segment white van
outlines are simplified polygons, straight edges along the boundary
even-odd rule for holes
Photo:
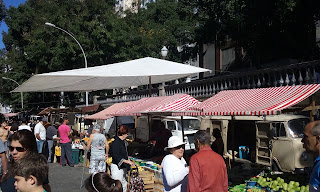
[[[186,143],[185,148],[187,150],[195,149],[194,140],[194,135],[200,128],[200,121],[197,117],[184,116],[183,118],[184,136],[184,142]],[[156,121],[160,121],[164,123],[166,128],[172,131],[172,135],[177,136],[182,139],[182,134],[181,117],[179,116],[175,117],[171,116],[167,116],[163,117],[156,117],[152,118],[151,123],[152,126]],[[148,141],[150,136],[149,135],[148,117],[144,116],[142,116],[137,119],[136,128],[136,138],[141,140],[144,141]],[[152,129],[152,133],[154,133],[157,131],[154,129]]]
[[[195,117],[185,116],[183,117],[184,137],[184,142],[186,143],[185,148],[185,150],[190,150],[195,149],[194,140],[194,135],[199,129],[200,131],[200,120],[197,118]],[[176,117],[168,116],[162,119],[167,129],[171,130],[173,136],[177,136],[180,138],[182,138],[182,134],[181,117],[177,116]]]
[[[239,148],[241,146],[246,146],[250,152],[246,159],[255,163],[269,166],[276,170],[291,172],[303,169],[303,168],[312,166],[313,162],[313,158],[311,154],[307,153],[302,146],[301,140],[303,136],[303,131],[306,124],[310,121],[308,117],[299,115],[286,114],[267,116],[234,116],[234,130],[231,129],[231,116],[213,116],[202,120],[201,130],[207,130],[208,128],[212,131],[213,127],[219,128],[221,131],[224,144],[224,152],[226,152],[233,149],[240,153]]]

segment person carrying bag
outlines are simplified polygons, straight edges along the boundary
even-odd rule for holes
[[[145,192],[144,186],[144,182],[142,178],[140,177],[139,176],[139,171],[137,166],[135,164],[135,168],[132,168],[129,172],[129,180],[128,178],[129,184],[129,192]]]

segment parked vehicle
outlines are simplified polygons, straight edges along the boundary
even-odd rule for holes
[[[200,121],[197,117],[184,116],[183,118],[184,136],[184,142],[186,143],[185,148],[187,150],[195,149],[194,142],[194,135],[200,128]],[[182,138],[182,132],[181,117],[166,116],[164,117],[155,117],[151,119],[151,123],[152,131],[151,135],[157,131],[157,127],[155,125],[160,122],[160,121],[164,123],[166,128],[172,131],[172,135],[179,136],[177,137]],[[137,119],[136,128],[136,138],[141,140],[144,141],[148,141],[150,136],[149,137],[149,132],[148,117],[144,116],[142,116]]]
[[[299,115],[281,114],[282,115],[266,116],[234,116],[233,119],[234,130],[231,129],[231,116],[213,116],[210,118],[203,119],[201,129],[204,130],[210,129],[212,133],[213,127],[219,128],[221,131],[224,144],[224,153],[226,153],[230,150],[238,150],[240,146],[239,153],[247,153],[247,157],[243,158],[255,163],[270,166],[275,170],[279,170],[289,172],[300,170],[306,167],[310,167],[313,163],[313,159],[312,155],[306,152],[302,145],[301,140],[303,136],[303,131],[306,124],[310,121],[307,117]],[[245,145],[246,152],[242,151]]]

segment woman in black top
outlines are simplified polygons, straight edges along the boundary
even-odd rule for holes
[[[126,139],[128,135],[129,129],[126,125],[121,125],[118,130],[118,136],[116,136],[111,146],[110,153],[111,151],[112,160],[111,169],[112,179],[117,180],[118,180],[122,183],[123,191],[127,191],[127,179],[126,174],[127,172],[134,163],[128,159],[127,147],[128,145],[127,141],[124,139]]]

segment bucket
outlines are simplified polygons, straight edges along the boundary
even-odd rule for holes
[[[79,164],[79,149],[72,149],[72,152],[74,164]]]
[[[244,159],[248,159],[249,157],[249,148],[245,146],[239,146],[239,158]]]

